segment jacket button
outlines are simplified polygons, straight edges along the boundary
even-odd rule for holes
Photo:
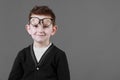
[[[39,67],[35,68],[38,70],[39,70]]]

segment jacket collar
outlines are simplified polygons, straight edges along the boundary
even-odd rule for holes
[[[30,51],[31,55],[36,67],[42,65],[45,61],[45,60],[48,56],[52,49],[53,49],[54,45],[52,43],[51,45],[45,52],[42,56],[39,62],[37,62],[37,60],[35,56],[35,54],[33,49],[33,45],[34,44],[30,45]]]

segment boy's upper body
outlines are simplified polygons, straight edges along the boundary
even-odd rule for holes
[[[51,36],[52,36],[56,33],[57,29],[57,27],[55,23],[55,16],[51,9],[46,6],[35,6],[31,11],[29,15],[29,21],[25,28],[30,36],[31,36],[33,40],[33,44],[25,48],[19,52],[16,58],[14,63],[8,80],[70,80],[70,76],[69,71],[67,59],[65,54],[64,51],[63,51],[58,48],[52,43],[50,41]]]

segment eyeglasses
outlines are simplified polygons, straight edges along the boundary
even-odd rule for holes
[[[30,20],[30,24],[32,24],[34,26],[39,26],[37,25],[42,23],[42,25],[47,27],[51,25],[53,23],[53,19],[51,18],[46,18],[40,19],[37,17],[31,17]]]

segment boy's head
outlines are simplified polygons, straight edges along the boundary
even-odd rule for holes
[[[56,17],[53,11],[47,6],[37,6],[33,7],[34,8],[30,11],[29,16],[29,22],[31,18],[31,15],[35,14],[33,15],[39,15],[50,16],[52,18],[53,24],[54,25],[55,25],[55,21]]]
[[[41,43],[48,44],[51,36],[52,36],[56,33],[57,29],[57,27],[55,23],[55,18],[56,18],[54,13],[53,12],[49,7],[45,6],[37,6],[33,7],[34,8],[30,11],[29,16],[29,24],[26,25],[26,29],[29,34],[30,34],[33,39],[35,43]]]

